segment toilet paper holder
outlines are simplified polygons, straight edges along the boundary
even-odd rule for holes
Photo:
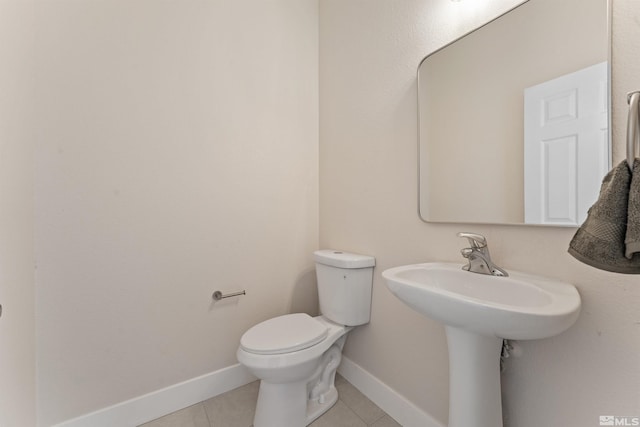
[[[219,291],[215,291],[212,295],[213,300],[218,301],[222,300],[221,299],[233,297],[235,296],[246,295],[246,291],[244,290],[227,294],[223,294],[222,292],[218,290]]]

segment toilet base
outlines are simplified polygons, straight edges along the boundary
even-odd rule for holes
[[[342,335],[331,348],[322,355],[315,373],[311,377],[301,381],[282,383],[271,383],[261,380],[254,420],[254,427],[304,427],[309,425],[333,406],[338,401],[338,392],[334,384],[336,371],[341,361],[341,353],[347,335]]]
[[[307,384],[303,382],[294,384],[272,384],[261,381],[253,427],[304,427],[309,425],[332,407],[338,400],[338,390],[333,386],[318,399],[312,400],[306,400],[306,392]]]
[[[302,381],[294,383],[275,384],[261,380],[253,427],[281,427],[285,426],[298,427],[304,427],[306,419],[306,381]]]
[[[327,411],[337,402],[338,398],[338,393],[335,387],[333,387],[323,395],[323,399],[319,399],[318,401],[313,401],[311,400],[307,402],[306,426],[310,425],[314,421],[322,415]],[[319,401],[322,400],[322,403]]]

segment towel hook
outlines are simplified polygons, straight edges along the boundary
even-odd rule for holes
[[[640,123],[640,116],[638,112],[640,97],[640,91],[636,91],[628,93],[627,98],[629,109],[627,127],[627,162],[630,169],[633,170],[633,166],[636,155],[636,147],[638,144],[638,126]]]

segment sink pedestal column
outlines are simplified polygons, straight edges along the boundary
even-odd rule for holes
[[[503,427],[502,418],[500,372],[500,357],[503,339],[490,336],[485,336],[462,329],[446,325],[446,331],[449,354],[450,389],[449,400],[449,420],[448,427]]]

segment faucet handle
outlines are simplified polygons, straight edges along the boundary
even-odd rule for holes
[[[463,257],[468,259],[473,253],[474,249],[470,248],[464,248],[460,250],[460,252]]]
[[[486,248],[487,244],[486,238],[482,235],[474,233],[466,232],[458,232],[457,235],[459,237],[467,238],[471,247],[477,249]]]

